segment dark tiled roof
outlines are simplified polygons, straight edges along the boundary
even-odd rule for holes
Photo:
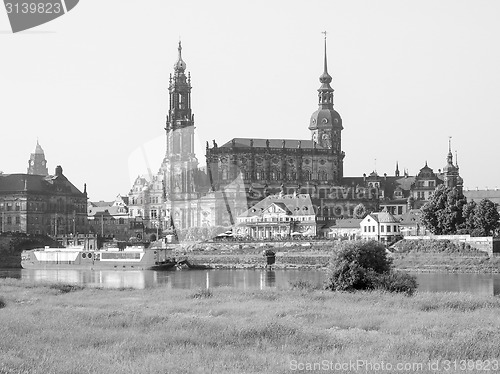
[[[247,148],[251,146],[251,140],[253,140],[253,148],[267,148],[267,141],[269,140],[269,148],[283,148],[283,141],[285,141],[285,148],[298,148],[300,142],[301,148],[310,149],[314,148],[314,142],[311,140],[303,140],[281,139],[264,139],[254,138],[255,139],[247,138],[234,138],[234,139],[222,145],[222,147],[231,148],[234,140],[235,147],[240,147]],[[318,149],[323,149],[319,144],[315,147]]]
[[[34,193],[53,193],[57,186],[62,187],[62,192],[79,195],[83,195],[64,175],[54,176],[48,176],[25,174],[2,174],[0,177],[0,192],[7,193],[12,193],[22,191],[26,191]]]

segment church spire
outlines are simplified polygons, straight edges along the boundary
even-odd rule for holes
[[[399,177],[400,175],[399,167],[398,162],[398,160],[396,163],[395,176]]]
[[[182,48],[181,41],[179,41],[178,48],[178,59],[174,66],[174,68],[175,74],[180,73],[184,73],[184,72],[186,68],[186,64],[182,59]]]

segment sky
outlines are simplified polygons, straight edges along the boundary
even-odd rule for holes
[[[394,0],[222,1],[184,0],[180,2],[161,0],[81,0],[77,6],[64,16],[30,30],[12,34],[6,13],[0,9],[1,133],[0,170],[6,173],[26,173],[30,153],[34,151],[38,139],[45,152],[50,174],[60,164],[67,178],[82,191],[85,182],[90,201],[113,200],[118,194],[127,195],[138,174],[157,173],[165,153],[165,118],[168,108],[168,78],[177,59],[177,43],[182,40],[182,54],[192,78],[192,107],[195,118],[198,161],[204,166],[205,141],[215,139],[219,145],[234,137],[310,139],[309,118],[317,108],[317,91],[323,67],[323,31],[327,31],[328,68],[335,92],[334,103],[343,120],[342,147],[345,152],[344,176],[359,176],[374,170],[393,176],[396,162],[413,176],[427,163],[436,171],[445,167],[450,135],[454,154],[458,150],[458,161],[465,188],[500,188],[500,173],[495,166],[499,138],[500,66],[500,2],[495,0]]]

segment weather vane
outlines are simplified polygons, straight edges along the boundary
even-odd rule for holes
[[[325,40],[327,37],[327,36],[327,31],[320,32],[325,35],[324,36]]]

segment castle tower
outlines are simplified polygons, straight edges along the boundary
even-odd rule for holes
[[[194,116],[191,109],[191,90],[190,73],[186,76],[185,72],[186,68],[186,64],[182,58],[182,49],[181,42],[179,42],[178,51],[178,59],[174,66],[174,74],[170,75],[169,86],[169,109],[166,120],[166,153],[160,169],[163,174],[164,186],[166,197],[170,200],[183,200],[196,197],[196,193],[195,180],[198,162],[194,152]]]
[[[30,158],[28,162],[29,166],[28,167],[27,174],[36,175],[41,175],[45,176],[49,175],[46,163],[45,155],[43,150],[39,144],[37,139],[37,144],[34,153],[31,153]]]
[[[450,187],[456,187],[462,191],[463,185],[463,179],[460,177],[458,165],[453,165],[453,158],[451,146],[451,136],[449,139],[449,151],[447,157],[447,165],[443,168],[444,182],[445,186]]]
[[[343,129],[342,120],[338,112],[333,109],[333,102],[334,90],[330,85],[332,78],[329,74],[327,69],[326,38],[326,32],[324,32],[325,36],[324,41],[324,70],[319,79],[321,85],[318,90],[319,108],[311,116],[309,128],[311,131],[312,140],[318,145],[323,148],[330,149],[333,157],[333,168],[332,173],[335,177],[333,182],[340,183],[343,176],[343,161],[345,154],[341,149],[341,132]]]

